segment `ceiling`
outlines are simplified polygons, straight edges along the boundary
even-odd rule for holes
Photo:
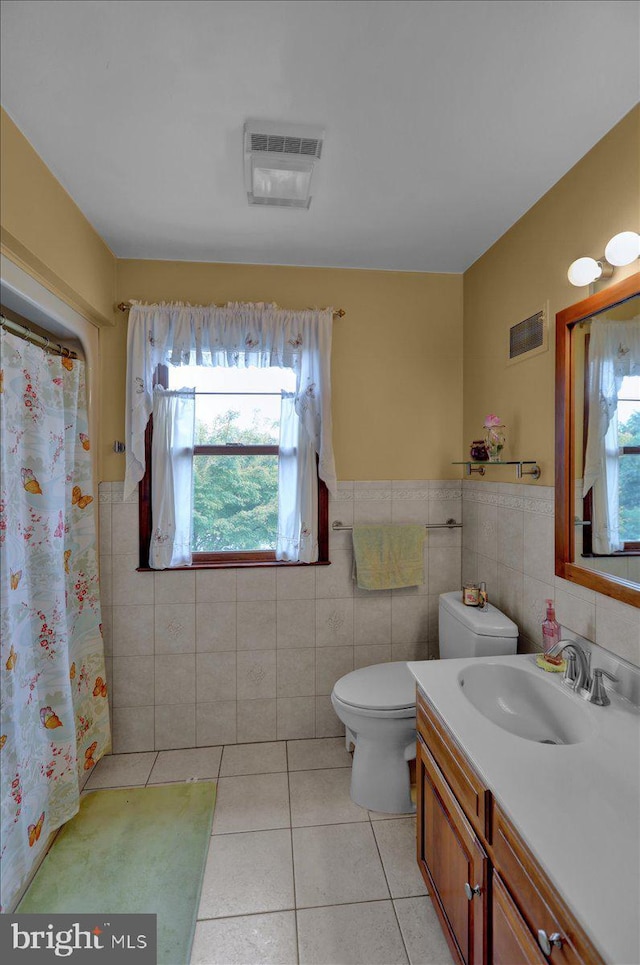
[[[639,4],[634,0],[451,0],[447,2],[296,0],[211,2],[207,0],[2,0],[2,105],[118,257],[456,272],[465,270],[639,101]],[[321,124],[327,133],[312,205],[309,211],[248,206],[243,183],[242,128],[246,118]]]

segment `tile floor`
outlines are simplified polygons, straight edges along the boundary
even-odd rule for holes
[[[85,789],[217,779],[218,794],[190,965],[379,965],[444,965],[452,960],[415,861],[415,819],[411,816],[390,816],[370,812],[354,804],[349,797],[350,762],[342,737],[116,755],[100,760]]]

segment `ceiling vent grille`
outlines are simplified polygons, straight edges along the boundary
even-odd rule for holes
[[[316,138],[293,137],[277,134],[262,134],[250,133],[250,151],[257,153],[267,153],[296,155],[321,159],[323,141]]]
[[[252,205],[308,209],[317,184],[317,168],[323,151],[324,130],[321,126],[250,120],[244,124],[244,179],[248,203]]]

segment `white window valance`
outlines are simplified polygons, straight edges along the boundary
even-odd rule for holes
[[[319,458],[319,474],[331,492],[336,493],[336,479],[333,452],[330,389],[330,364],[333,309],[296,311],[280,309],[274,305],[235,303],[222,307],[166,303],[153,305],[134,304],[130,310],[128,333],[126,401],[126,457],[125,498],[134,491],[145,472],[145,430],[153,409],[153,376],[159,364],[243,367],[247,366],[292,368],[296,374],[295,410]]]

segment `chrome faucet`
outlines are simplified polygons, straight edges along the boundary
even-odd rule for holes
[[[590,684],[589,656],[579,643],[571,640],[561,640],[548,651],[549,656],[559,656],[566,650],[570,651],[565,670],[563,681],[566,685],[577,691],[588,688]]]
[[[549,656],[557,656],[568,650],[565,670],[563,678],[563,683],[570,687],[586,700],[599,706],[607,706],[610,702],[602,680],[603,676],[614,682],[618,682],[618,678],[604,670],[597,668],[593,671],[593,677],[590,672],[590,656],[577,641],[561,640],[548,651]]]

